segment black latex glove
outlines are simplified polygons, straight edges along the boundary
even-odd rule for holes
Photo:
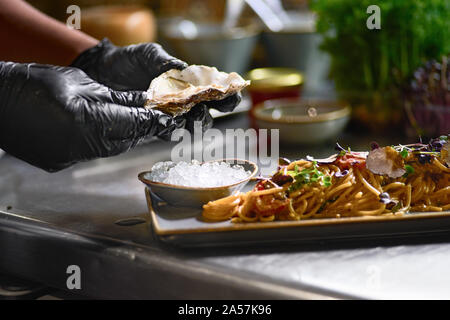
[[[152,80],[161,74],[171,69],[182,69],[187,68],[188,64],[168,54],[159,44],[153,43],[146,43],[121,47],[115,46],[107,39],[103,39],[99,44],[81,53],[70,66],[76,67],[81,69],[92,78],[102,84],[116,90],[139,90],[143,91],[147,90]]]
[[[230,96],[226,98],[221,100],[209,101],[205,101],[204,104],[209,108],[213,108],[219,110],[217,111],[226,112],[232,112],[241,101],[242,97],[240,92],[235,94]]]
[[[194,126],[196,121],[201,122],[202,132],[204,132],[212,127],[213,123],[213,118],[209,112],[209,108],[203,103],[198,103],[200,104],[195,105],[191,110],[184,115],[182,117],[186,120],[185,125],[185,129],[189,130],[192,134],[194,131]]]
[[[81,69],[33,64],[21,64],[0,62],[0,147],[9,153],[33,165],[49,171],[57,171],[80,161],[120,154],[132,148],[146,136],[150,135],[167,137],[175,128],[184,125],[184,119],[175,120],[171,117],[159,111],[140,108],[145,102],[144,93],[137,91],[123,92],[115,91],[92,80]]]
[[[151,81],[162,73],[174,68],[182,70],[188,66],[185,62],[178,59],[168,54],[159,44],[153,43],[146,43],[121,47],[115,46],[107,39],[103,39],[99,44],[83,52],[74,61],[71,66],[76,67],[81,69],[92,78],[102,84],[116,90],[147,90]],[[230,112],[238,105],[241,100],[241,94],[236,94],[220,101],[216,101],[204,102],[210,108],[214,108],[223,112]]]

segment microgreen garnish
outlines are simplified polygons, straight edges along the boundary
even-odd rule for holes
[[[406,171],[406,173],[402,176],[406,178],[407,177],[412,174],[414,174],[414,168],[410,165],[406,164],[404,168]]]
[[[408,155],[409,153],[407,149],[405,148],[403,148],[400,152],[401,157],[405,159]]]
[[[386,209],[391,210],[400,204],[399,203],[397,200],[391,199],[389,194],[386,192],[384,192],[379,195],[380,202],[385,204],[386,205]],[[398,210],[397,208],[396,212]]]
[[[431,149],[430,151],[440,152],[442,148],[448,141],[448,136],[440,136],[440,137],[435,139],[431,139],[429,143],[429,149]]]
[[[388,193],[386,192],[382,192],[384,193],[380,193],[379,196],[380,202],[385,203],[383,204],[387,204],[391,202],[391,199]]]
[[[340,178],[341,178],[348,174],[350,172],[347,170],[342,170],[344,171],[340,171],[335,174],[335,177]]]
[[[336,143],[335,148],[336,151],[339,151],[339,156],[342,156],[346,154],[347,153],[347,149],[346,151],[339,143]]]
[[[326,175],[320,171],[319,172],[317,161],[313,161],[311,167],[303,169],[300,171],[297,165],[294,166],[294,170],[287,171],[287,174],[291,176],[294,180],[288,190],[290,192],[297,190],[303,186],[307,184],[318,183],[326,187],[331,186],[331,176]]]
[[[370,146],[371,150],[374,150],[380,148],[379,144],[377,142],[373,141],[374,142],[371,142]]]
[[[331,176],[324,176],[323,179],[323,183],[325,187],[327,187],[331,186]]]
[[[434,139],[431,143],[427,145],[419,143],[406,145],[400,145],[394,147],[396,151],[400,154],[403,159],[406,159],[410,153],[416,156],[421,164],[431,163],[433,156],[439,157],[441,148],[445,141],[440,139],[447,136],[441,136],[440,138]]]
[[[338,157],[339,155],[340,157],[344,156],[348,153],[351,154],[352,152],[350,147],[349,147],[346,149],[345,149],[338,143],[336,143],[335,148],[336,151],[339,151]]]
[[[391,210],[392,213],[395,213],[399,211],[403,206],[403,202],[400,200]]]

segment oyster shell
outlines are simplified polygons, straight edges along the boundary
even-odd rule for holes
[[[228,73],[218,71],[215,67],[211,67],[199,65],[192,65],[182,70],[172,69],[162,74],[151,82],[149,89],[147,91],[148,100],[145,106],[148,108],[154,108],[169,114],[175,116],[188,112],[195,104],[204,101],[220,100],[240,91],[251,83],[246,81],[238,74],[234,72]]]

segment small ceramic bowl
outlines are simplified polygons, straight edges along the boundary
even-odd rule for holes
[[[252,174],[245,179],[230,185],[226,185],[218,187],[208,187],[204,188],[198,187],[188,187],[168,184],[149,180],[151,171],[145,171],[138,174],[138,179],[146,185],[150,190],[154,194],[171,205],[189,207],[200,207],[210,201],[216,200],[230,195],[241,190],[258,172],[258,166],[254,163],[248,160],[232,159],[215,160],[214,162],[226,162],[232,165],[241,165],[246,171],[250,171]]]
[[[280,142],[288,144],[314,144],[333,139],[345,128],[350,118],[351,109],[348,105],[329,100],[318,100],[298,99],[290,100],[283,99],[281,100],[269,100],[255,107],[252,111],[252,115],[258,129],[279,129]]]
[[[248,71],[254,49],[258,39],[260,31],[257,25],[253,22],[231,29],[224,28],[222,24],[193,22],[189,20],[181,20],[175,18],[160,23],[160,42],[169,52],[190,64],[208,65],[217,67],[220,71],[231,72],[233,71],[242,74]]]

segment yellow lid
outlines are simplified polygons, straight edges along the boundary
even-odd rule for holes
[[[302,73],[295,69],[287,68],[258,68],[250,71],[246,76],[247,79],[252,81],[249,87],[250,90],[281,90],[283,89],[297,87],[303,84],[303,77]]]

